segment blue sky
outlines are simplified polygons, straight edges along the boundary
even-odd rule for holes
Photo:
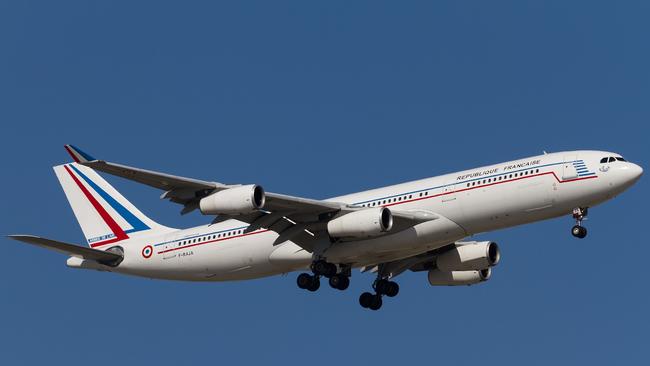
[[[0,233],[32,233],[81,244],[83,237],[50,167],[68,161],[62,144],[73,143],[99,158],[201,179],[262,184],[268,191],[322,198],[540,153],[544,150],[599,149],[615,151],[649,169],[650,4],[644,1],[610,2],[593,1],[281,2],[38,2],[0,2],[0,119],[4,138],[0,152],[4,175]],[[591,235],[581,242],[571,237],[569,217],[477,236],[499,242],[504,256],[489,282],[474,287],[430,288],[423,273],[408,273],[398,278],[402,291],[378,312],[365,311],[357,305],[358,294],[370,287],[372,276],[355,273],[350,289],[343,293],[325,287],[315,295],[295,288],[295,274],[247,282],[199,284],[158,281],[66,269],[63,256],[1,239],[4,258],[0,271],[0,363],[31,364],[64,360],[72,364],[155,363],[162,366],[184,363],[250,364],[254,362],[319,365],[423,362],[460,365],[491,363],[513,365],[647,363],[647,340],[650,329],[647,260],[650,254],[644,230],[649,181],[646,177],[617,199],[591,210],[587,224]],[[179,207],[158,199],[159,191],[110,177],[109,181],[152,218],[171,226],[186,227],[205,223],[210,219],[196,214],[179,217]]]

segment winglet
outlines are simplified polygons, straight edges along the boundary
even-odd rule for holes
[[[97,160],[95,158],[84,152],[77,147],[76,146],[67,144],[68,145],[64,145],[64,146],[66,150],[71,156],[74,160],[75,162],[80,163]]]

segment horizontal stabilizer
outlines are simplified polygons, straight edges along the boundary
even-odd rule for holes
[[[15,240],[53,250],[63,254],[87,260],[92,260],[110,266],[114,266],[120,263],[123,258],[122,255],[114,253],[75,245],[31,235],[9,235],[8,237]]]

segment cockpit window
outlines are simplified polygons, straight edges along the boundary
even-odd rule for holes
[[[600,162],[601,164],[618,161],[624,162],[626,161],[624,158],[620,157],[605,157],[600,160]]]

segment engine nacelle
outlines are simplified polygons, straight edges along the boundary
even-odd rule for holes
[[[480,270],[458,271],[442,271],[438,269],[433,269],[428,272],[428,280],[431,286],[448,286],[471,285],[486,281],[491,277],[491,268]]]
[[[199,203],[199,207],[202,214],[207,215],[212,215],[227,214],[232,215],[247,214],[262,208],[265,203],[265,193],[262,187],[257,185],[246,185],[243,186],[231,188],[214,193],[201,199]]]
[[[500,251],[496,243],[489,241],[483,242],[459,242],[455,244],[455,248],[439,255],[436,260],[436,267],[443,272],[460,271],[476,271],[488,268],[498,264],[500,257]]]
[[[364,238],[377,236],[383,233],[391,230],[393,223],[393,217],[391,211],[384,207],[378,207],[376,208],[371,208],[349,213],[340,217],[334,219],[328,222],[327,229],[330,236],[340,238],[348,237],[359,238]]]

